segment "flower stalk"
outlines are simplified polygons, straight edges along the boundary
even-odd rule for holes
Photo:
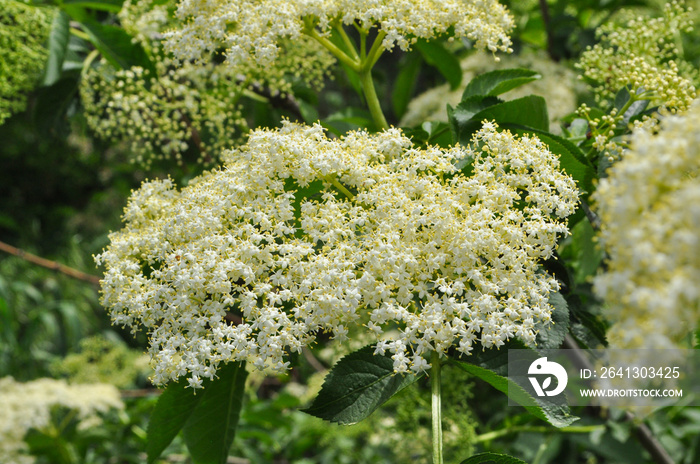
[[[443,457],[442,452],[443,448],[442,431],[441,402],[441,366],[438,351],[433,351],[431,356],[431,367],[430,374],[432,397],[432,437],[433,459],[433,464],[443,464]]]

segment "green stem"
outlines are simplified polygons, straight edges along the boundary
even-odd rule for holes
[[[360,33],[361,45],[361,49],[360,56],[356,58],[351,57],[325,37],[319,34],[313,25],[311,20],[307,20],[304,33],[310,36],[331,52],[338,59],[359,75],[361,84],[370,112],[377,129],[385,129],[389,127],[380,105],[372,77],[371,72],[372,68],[381,55],[384,50],[382,42],[387,33],[380,31],[377,35],[369,52],[365,55],[365,46],[366,34]],[[341,26],[338,30],[350,49],[352,54],[357,55],[357,51]]]
[[[384,115],[379,102],[374,85],[374,81],[372,80],[371,68],[366,70],[359,72],[360,82],[371,114],[377,128],[378,129],[387,129],[389,126]]]
[[[362,67],[363,70],[371,70],[385,49],[382,44],[383,40],[386,36],[386,33],[383,31],[379,31],[376,38],[374,40],[371,48],[367,55],[366,59],[363,60]]]
[[[432,435],[433,457],[433,464],[443,464],[443,460],[442,451],[443,447],[442,432],[441,407],[441,367],[438,351],[433,351],[431,359],[431,368],[430,375],[432,395]]]
[[[511,427],[481,434],[474,438],[473,443],[489,441],[508,435],[521,432],[542,433],[546,433],[554,431],[551,427],[541,426],[513,426]],[[596,430],[605,429],[605,425],[592,425],[588,426],[574,426],[556,429],[556,433],[589,433]]]
[[[76,36],[77,37],[89,42],[92,42],[91,38],[88,34],[81,30],[74,28],[70,28],[70,33]]]
[[[325,37],[321,36],[314,27],[307,27],[303,30],[306,34],[313,38],[332,53],[337,59],[345,64],[356,72],[360,72],[361,66],[360,62],[351,58],[342,50]]]
[[[344,42],[351,53],[352,57],[356,60],[359,60],[359,56],[357,51],[353,42],[347,34],[342,24],[339,21],[335,28],[339,33]]]
[[[348,199],[353,200],[355,195],[339,182],[333,173],[329,175],[323,177],[330,183],[348,198]]]

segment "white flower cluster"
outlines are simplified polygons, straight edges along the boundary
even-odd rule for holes
[[[51,425],[51,410],[57,406],[75,410],[82,424],[94,424],[95,419],[99,420],[99,414],[105,413],[111,409],[123,409],[124,406],[120,399],[119,391],[113,385],[101,384],[70,385],[61,380],[44,378],[25,383],[16,382],[12,377],[0,378],[0,462],[16,464],[32,464],[34,459],[28,452],[24,438],[27,432],[32,428],[40,431]]]
[[[429,90],[415,97],[409,104],[407,110],[400,123],[402,127],[414,126],[426,121],[447,121],[446,104],[456,106],[460,101],[465,88],[471,79],[482,73],[499,69],[516,68],[526,68],[540,73],[541,78],[517,88],[498,97],[508,101],[533,94],[542,96],[546,99],[552,132],[556,132],[562,118],[576,110],[578,81],[575,72],[563,64],[554,62],[543,52],[528,52],[502,56],[500,62],[495,62],[492,56],[483,52],[475,52],[461,60],[462,76],[462,86],[452,91],[447,83]]]
[[[405,50],[419,38],[429,39],[453,30],[455,38],[465,37],[473,41],[476,47],[492,51],[509,50],[511,43],[508,34],[513,27],[513,21],[504,7],[494,0],[395,0],[391,1],[343,0],[315,0],[311,1],[287,0],[181,0],[177,13],[184,25],[169,34],[169,48],[178,57],[186,61],[195,61],[223,46],[231,63],[254,61],[265,64],[273,62],[277,58],[279,42],[286,37],[295,42],[302,34],[318,33],[328,35],[334,26],[355,24],[366,32],[376,25],[383,34],[382,46],[389,51],[396,45]]]
[[[342,341],[351,327],[364,325],[381,339],[376,350],[392,352],[396,372],[427,369],[423,355],[432,350],[444,352],[455,343],[466,354],[477,339],[485,348],[497,347],[513,336],[532,344],[535,340],[535,323],[550,320],[549,293],[557,289],[555,280],[540,270],[538,261],[551,256],[558,236],[568,234],[564,218],[574,212],[578,195],[574,180],[560,172],[558,159],[537,138],[514,136],[487,122],[474,138],[477,148],[417,149],[397,128],[378,133],[352,132],[339,139],[327,139],[320,125],[306,126],[285,122],[281,129],[253,131],[246,145],[230,154],[225,168],[205,174],[178,192],[169,180],[148,182],[132,195],[124,214],[125,229],[111,235],[111,244],[96,260],[106,265],[101,298],[116,323],[149,330],[155,384],[189,374],[192,387],[200,387],[203,378],[212,378],[220,362],[250,360],[258,368],[286,369],[285,355],[313,341],[317,332],[326,330]],[[474,160],[468,176],[457,170],[456,163]],[[242,323],[235,325],[226,320],[229,312],[241,317]],[[382,338],[383,332],[398,327],[395,338]]]
[[[595,194],[602,223],[601,243],[609,255],[608,269],[594,280],[596,292],[607,303],[613,325],[608,333],[612,344],[628,348],[668,348],[698,325],[700,314],[700,136],[700,104],[695,103],[686,113],[662,119],[658,133],[642,129],[635,132],[631,139],[632,148],[609,171],[609,177],[602,180]]]
[[[254,86],[267,89],[272,96],[291,94],[293,83],[300,80],[317,90],[323,89],[325,79],[330,75],[330,67],[335,64],[335,60],[331,54],[317,42],[306,35],[294,41],[282,40],[279,44],[280,51],[274,64],[267,63],[263,66],[252,62],[237,65],[234,70],[229,69],[227,73],[232,73],[242,86]],[[163,53],[163,40],[165,32],[178,26],[178,20],[174,17],[178,0],[126,0],[119,14],[120,20],[125,30],[155,56]],[[198,61],[211,65],[212,53],[198,57]],[[219,70],[219,75],[227,72]],[[217,76],[211,76],[212,81]],[[166,66],[172,66],[171,62]]]

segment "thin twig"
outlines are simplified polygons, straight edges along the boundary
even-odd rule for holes
[[[602,223],[599,216],[593,211],[591,209],[589,205],[586,201],[582,200],[581,202],[581,206],[592,227],[596,231],[600,231]]]
[[[208,152],[204,149],[201,137],[198,130],[194,126],[191,120],[187,115],[183,114],[181,119],[185,124],[190,132],[190,138],[196,147],[200,155],[204,155],[203,159],[205,163],[211,163],[212,159]]]
[[[144,389],[130,389],[120,390],[120,394],[121,398],[140,398],[152,396],[158,396],[162,394],[162,390],[155,388],[146,388]]]
[[[548,54],[553,61],[558,61],[557,57],[554,54],[554,43],[551,26],[551,22],[547,0],[540,0],[540,8],[547,37],[547,50]]]
[[[321,372],[326,372],[327,368],[316,358],[308,347],[304,346],[302,350],[303,355],[306,360],[316,371]]]
[[[0,250],[1,250],[32,263],[61,273],[70,277],[84,281],[95,285],[99,285],[100,279],[99,277],[85,273],[54,261],[43,258],[10,245],[0,241]]]
[[[298,121],[305,121],[299,104],[291,94],[287,94],[273,93],[270,89],[255,83],[251,85],[251,90],[256,94],[266,98],[273,107],[289,111]]]
[[[625,411],[626,420],[634,424],[637,438],[644,448],[649,452],[652,457],[653,461],[659,464],[674,464],[673,460],[663,446],[657,439],[647,425],[644,422],[636,424],[634,414],[629,411]],[[573,350],[576,358],[574,362],[594,371],[594,367],[581,352],[582,351],[575,339],[567,333],[563,346],[567,349]]]

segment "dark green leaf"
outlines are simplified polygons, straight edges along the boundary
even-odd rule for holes
[[[462,71],[459,61],[454,54],[447,50],[441,42],[437,41],[432,41],[418,40],[414,46],[422,55],[426,63],[436,68],[449,83],[452,89],[456,89],[460,85],[462,78]]]
[[[176,383],[171,383],[160,396],[151,416],[148,426],[146,450],[149,464],[154,463],[183,427],[191,415],[197,405],[203,398],[205,392],[200,392],[196,395],[192,388],[185,388],[188,384],[187,380],[183,378]]]
[[[367,346],[346,356],[336,363],[326,377],[322,388],[310,407],[304,412],[328,421],[344,424],[351,424],[356,423],[367,417],[375,410],[395,394],[418,379],[419,376],[394,374],[393,367],[393,362],[390,356],[374,355],[374,346]]]
[[[497,70],[478,75],[469,82],[462,95],[462,100],[475,96],[496,96],[518,87],[534,80],[541,78],[541,75],[534,71],[520,68]]]
[[[53,20],[48,40],[48,58],[43,83],[46,86],[54,84],[61,76],[62,69],[68,46],[70,35],[69,26],[70,18],[65,12],[60,11],[55,16]]]
[[[122,28],[115,26],[103,24],[94,20],[84,9],[73,5],[65,5],[64,10],[75,20],[81,23],[91,42],[100,52],[105,59],[117,69],[127,69],[133,66],[140,66],[155,74],[155,68],[141,45],[132,41],[132,37]]]
[[[452,145],[452,138],[449,125],[444,122],[427,121],[422,124],[421,127],[427,135],[425,142],[430,145],[437,145],[441,147],[446,148]]]
[[[349,107],[342,111],[329,115],[328,117],[321,121],[321,125],[328,130],[338,136],[344,135],[349,131],[367,128],[374,126],[369,112],[359,108]]]
[[[514,100],[503,102],[492,96],[487,97],[475,96],[464,100],[454,109],[448,107],[448,115],[455,141],[467,145],[471,140],[472,134],[480,129],[484,120],[494,121],[504,129],[506,125],[519,126],[544,131],[548,131],[549,119],[545,100],[541,97],[532,95]]]
[[[112,12],[117,13],[121,10],[124,0],[63,0],[63,5],[75,6],[97,10]]]
[[[413,94],[422,61],[420,54],[416,53],[411,53],[406,56],[405,62],[400,67],[399,72],[394,82],[394,87],[392,93],[392,104],[395,116],[400,119],[405,112],[409,102]]]
[[[488,383],[498,390],[508,395],[510,399],[521,405],[533,415],[557,427],[566,427],[579,418],[571,415],[563,394],[558,397],[535,398],[530,395],[527,390],[513,380],[509,375],[508,368],[509,350],[529,350],[523,358],[532,361],[541,357],[540,353],[527,347],[517,339],[511,339],[498,349],[484,349],[477,343],[473,348],[472,354],[465,356],[454,352],[449,355],[455,365]]]
[[[50,86],[38,88],[36,102],[33,109],[33,115],[34,121],[40,131],[47,133],[55,131],[60,124],[66,120],[66,113],[78,90],[78,80],[74,75],[60,79]]]
[[[628,87],[622,87],[618,92],[615,97],[614,106],[618,111],[622,109],[625,104],[630,100],[630,95]]]
[[[473,117],[478,121],[489,120],[494,120],[501,126],[505,124],[521,125],[538,130],[548,131],[549,127],[549,118],[545,99],[539,96],[530,95],[522,98],[504,102],[485,109]]]
[[[470,143],[471,135],[481,127],[482,122],[473,118],[482,111],[492,106],[497,105],[503,101],[498,98],[487,96],[476,96],[463,100],[455,107],[448,104],[447,109],[448,119],[453,138],[453,142],[460,142],[464,144]]]
[[[185,441],[191,456],[195,464],[225,464],[233,440],[240,415],[244,393],[247,374],[245,364],[231,362],[220,368],[218,372],[218,378],[206,385],[201,400],[195,407],[183,429]]]
[[[632,118],[640,114],[645,111],[649,103],[649,100],[639,100],[632,103],[626,110],[623,116],[623,124],[628,124]],[[627,87],[623,87],[616,95],[614,104],[616,109],[619,111],[629,102],[631,96]]]
[[[491,453],[481,453],[471,457],[465,460],[460,464],[527,464],[527,463],[511,456],[501,454]]]
[[[575,321],[571,328],[573,334],[581,343],[589,348],[593,349],[597,348],[596,344],[608,345],[606,334],[608,324],[602,320],[599,316],[588,311],[578,305],[569,305]]]
[[[568,406],[561,402],[557,402],[551,397],[543,399],[533,397],[522,387],[509,378],[501,375],[496,374],[493,370],[478,366],[469,362],[459,361],[455,361],[455,364],[467,372],[485,381],[498,390],[508,395],[511,400],[516,402],[521,405],[534,416],[547,422],[556,427],[566,427],[578,419],[577,417],[570,414]],[[532,362],[538,358],[540,354],[533,350]]]
[[[569,311],[567,302],[559,292],[551,293],[548,301],[553,308],[551,324],[545,325],[540,322],[536,325],[538,331],[537,338],[537,349],[558,349],[564,340],[569,328]]]

